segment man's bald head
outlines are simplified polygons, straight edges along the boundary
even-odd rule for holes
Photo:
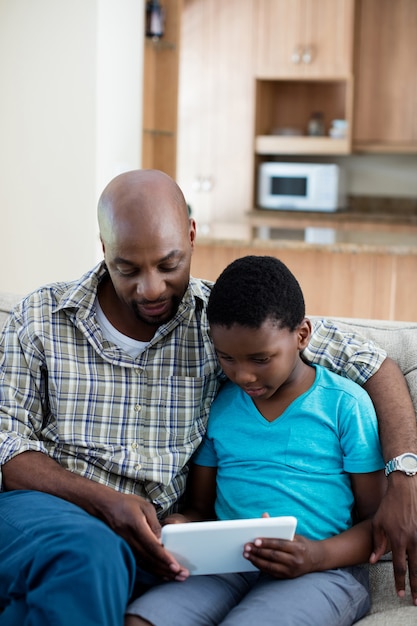
[[[111,181],[104,190],[99,200],[98,207],[98,220],[101,238],[103,243],[110,243],[121,231],[140,228],[145,222],[148,228],[159,228],[168,221],[172,222],[173,227],[188,229],[189,223],[187,206],[182,192],[174,180],[164,173],[158,170],[133,170],[119,175]]]

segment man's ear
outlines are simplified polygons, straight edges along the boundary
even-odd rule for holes
[[[299,350],[305,349],[309,343],[312,332],[312,326],[311,322],[308,318],[304,318],[298,327],[297,332],[299,340],[299,344],[298,346]]]
[[[189,222],[189,235],[191,246],[192,252],[194,249],[195,242],[196,236],[196,223],[194,219],[190,217]]]

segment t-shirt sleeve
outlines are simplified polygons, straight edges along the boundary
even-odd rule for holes
[[[350,379],[362,385],[366,383],[369,378],[377,372],[387,355],[385,351],[373,342],[359,334],[341,330],[334,321],[323,319],[313,320],[313,330],[310,342],[306,349],[302,352],[302,357],[306,362],[321,365],[342,376]]]
[[[212,440],[206,436],[197,450],[194,454],[192,458],[192,462],[197,465],[212,467],[217,467],[217,456],[215,452]]]
[[[383,469],[385,465],[382,454],[378,430],[378,423],[373,405],[367,393],[363,390],[358,388],[356,397],[347,395],[343,417],[340,427],[340,441],[343,452],[343,462],[344,470],[349,473],[368,473]]]

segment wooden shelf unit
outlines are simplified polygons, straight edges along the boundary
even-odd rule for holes
[[[145,37],[144,56],[142,145],[142,167],[160,169],[172,177],[176,178],[177,124],[178,83],[180,28],[182,5],[182,0],[165,0],[161,2],[165,15],[165,30],[163,38],[155,40]]]

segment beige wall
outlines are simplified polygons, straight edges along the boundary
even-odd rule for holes
[[[0,290],[26,292],[45,282],[78,277],[100,258],[96,220],[96,203],[103,186],[117,173],[140,166],[141,88],[143,56],[143,0],[0,0],[0,216],[1,240]]]
[[[348,193],[355,195],[361,195],[395,197],[417,197],[417,155],[413,154],[407,155],[398,155],[386,154],[384,155],[358,155],[345,157],[345,165],[347,172]]]

